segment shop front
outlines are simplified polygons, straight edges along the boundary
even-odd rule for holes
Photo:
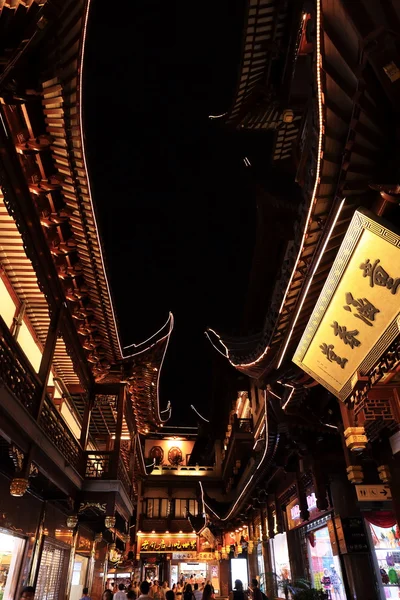
[[[367,534],[370,542],[373,563],[375,568],[379,591],[381,600],[392,599],[398,600],[400,596],[400,529],[393,512],[389,510],[383,510],[381,511],[367,511],[363,512]]]
[[[196,534],[173,534],[165,533],[165,535],[155,534],[146,534],[138,532],[138,552],[137,557],[140,561],[141,567],[140,577],[149,581],[167,581],[170,587],[182,579],[194,583],[211,582],[218,594],[220,589],[219,580],[219,564],[214,552],[206,551],[201,551],[201,544]]]
[[[170,584],[171,586],[181,580],[192,583],[197,583],[200,585],[205,582],[210,581],[214,588],[216,594],[219,594],[220,589],[219,582],[219,562],[215,558],[214,552],[205,552],[181,553],[177,552],[172,554],[170,573]]]
[[[314,588],[326,591],[329,600],[346,600],[346,596],[342,572],[337,545],[333,537],[332,516],[329,512],[324,513],[318,510],[314,491],[310,491],[307,496],[307,507],[310,515],[308,521],[301,520],[299,501],[296,497],[287,505],[286,512],[289,530],[298,529],[300,534],[298,538],[302,546],[301,550],[303,554],[311,583]],[[282,567],[282,574],[286,575],[286,550],[284,540],[280,539],[277,544],[278,552],[274,554],[278,557],[278,568]]]
[[[24,554],[26,545],[26,539],[5,530],[0,530],[0,600],[12,600],[14,597],[15,589],[17,588]]]

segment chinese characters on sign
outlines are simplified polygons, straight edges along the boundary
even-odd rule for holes
[[[351,306],[358,310],[358,314],[353,313],[355,318],[361,319],[367,326],[372,326],[376,316],[380,311],[366,298],[354,299],[352,292],[346,292],[345,297],[346,305],[342,307],[347,311],[352,312]],[[368,258],[364,263],[360,265],[360,269],[364,270],[364,277],[369,276],[372,278],[370,284],[372,288],[375,283],[382,286],[385,285],[394,295],[400,283],[400,278],[393,280],[381,267],[376,267],[380,261],[378,258],[372,266]],[[360,332],[356,329],[349,331],[345,325],[341,325],[335,320],[331,325],[334,335],[338,337],[345,345],[349,345],[352,350],[361,345],[361,341],[356,337]],[[334,345],[324,343],[319,346],[321,350],[329,362],[336,362],[343,370],[349,359],[340,356],[334,352]]]
[[[197,551],[197,539],[168,540],[162,539],[145,539],[141,540],[140,547],[140,552],[158,552],[181,551]]]
[[[370,286],[373,287],[376,285],[383,287],[385,287],[390,290],[392,294],[396,294],[400,283],[400,278],[395,279],[389,276],[389,274],[379,265],[380,261],[379,259],[376,259],[373,265],[368,258],[365,262],[360,265],[360,269],[364,270],[363,277],[369,277],[370,281]]]
[[[369,372],[380,354],[390,345],[399,333],[400,313],[400,270],[395,272],[396,265],[400,265],[400,235],[390,230],[374,216],[360,208],[355,213],[299,344],[293,359],[295,363],[340,399],[345,400],[351,393],[357,380],[356,374],[364,375]]]

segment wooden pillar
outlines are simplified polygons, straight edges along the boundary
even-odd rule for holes
[[[377,594],[371,554],[355,554],[341,554],[342,564],[344,567],[345,586],[349,592],[347,598],[368,598],[377,597]],[[354,487],[346,478],[344,474],[334,478],[330,485],[331,496],[335,515],[345,518],[348,517],[361,516]]]
[[[29,570],[29,574],[27,580],[29,586],[35,587],[37,579],[42,548],[43,538],[44,525],[46,512],[46,501],[43,501],[37,527],[35,534],[35,540],[32,552],[32,556]]]
[[[85,406],[81,430],[80,441],[81,446],[83,450],[86,450],[87,443],[89,434],[89,430],[91,415],[94,406],[95,396],[94,390],[92,389],[89,394],[89,397]]]
[[[40,396],[38,403],[36,418],[39,420],[41,414],[46,393],[47,386],[53,360],[56,343],[58,335],[61,313],[61,309],[59,309],[55,312],[54,312],[51,318],[50,324],[46,339],[44,350],[39,369],[38,376],[41,383]]]
[[[299,501],[300,515],[302,520],[307,521],[310,517],[308,508],[306,491],[304,487],[300,470],[298,470],[296,474],[296,484],[297,494]]]
[[[117,415],[115,435],[113,457],[112,473],[111,477],[117,479],[118,469],[119,456],[121,447],[121,437],[123,424],[123,420],[125,408],[126,392],[126,388],[125,384],[120,384],[119,386],[117,402]]]
[[[328,510],[328,505],[327,486],[325,478],[325,471],[323,465],[323,461],[320,457],[319,459],[313,459],[312,472],[313,482],[317,503],[317,508],[322,511]]]
[[[273,513],[273,508],[271,504],[267,504],[267,512],[268,532],[268,538],[273,539],[275,535],[275,531]],[[268,497],[272,500],[274,499],[270,493]]]
[[[66,594],[66,598],[69,598],[71,590],[73,571],[76,551],[78,539],[78,532],[79,528],[77,525],[73,531],[72,543],[69,562],[67,578],[65,594]]]

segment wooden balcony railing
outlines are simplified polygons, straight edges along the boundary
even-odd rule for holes
[[[61,415],[48,397],[46,397],[39,418],[39,424],[48,437],[54,444],[71,466],[80,472],[82,461],[82,450],[79,443],[75,438]]]
[[[0,316],[0,379],[12,393],[24,406],[33,417],[36,414],[38,409],[40,398],[40,380],[11,334],[3,319]]]
[[[131,499],[132,495],[132,479],[131,479],[121,456],[116,456],[114,451],[87,451],[85,454],[85,470],[84,475],[86,479],[118,479],[122,484],[126,492]]]
[[[45,397],[38,419],[42,387],[41,381],[1,317],[0,318],[0,381],[25,408],[38,423],[46,436],[55,446],[69,464],[86,479],[119,479],[130,498],[132,494],[132,480],[121,456],[116,456],[113,451],[91,452],[83,452],[81,446],[72,433],[64,419],[48,396]]]

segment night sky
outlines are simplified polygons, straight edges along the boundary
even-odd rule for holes
[[[143,1],[123,3],[114,11],[107,2],[93,2],[90,14],[85,63],[84,102],[84,123],[90,175],[123,344],[137,343],[154,333],[166,320],[170,309],[175,315],[175,326],[161,378],[161,407],[170,400],[173,407],[172,424],[196,425],[195,415],[189,408],[192,403],[206,415],[210,414],[211,377],[214,351],[203,333],[207,326],[231,333],[237,331],[242,317],[254,244],[255,224],[255,198],[249,172],[242,163],[244,154],[240,133],[228,131],[216,121],[209,121],[208,116],[229,110],[236,84],[241,50],[244,2],[233,0],[190,2]]]

